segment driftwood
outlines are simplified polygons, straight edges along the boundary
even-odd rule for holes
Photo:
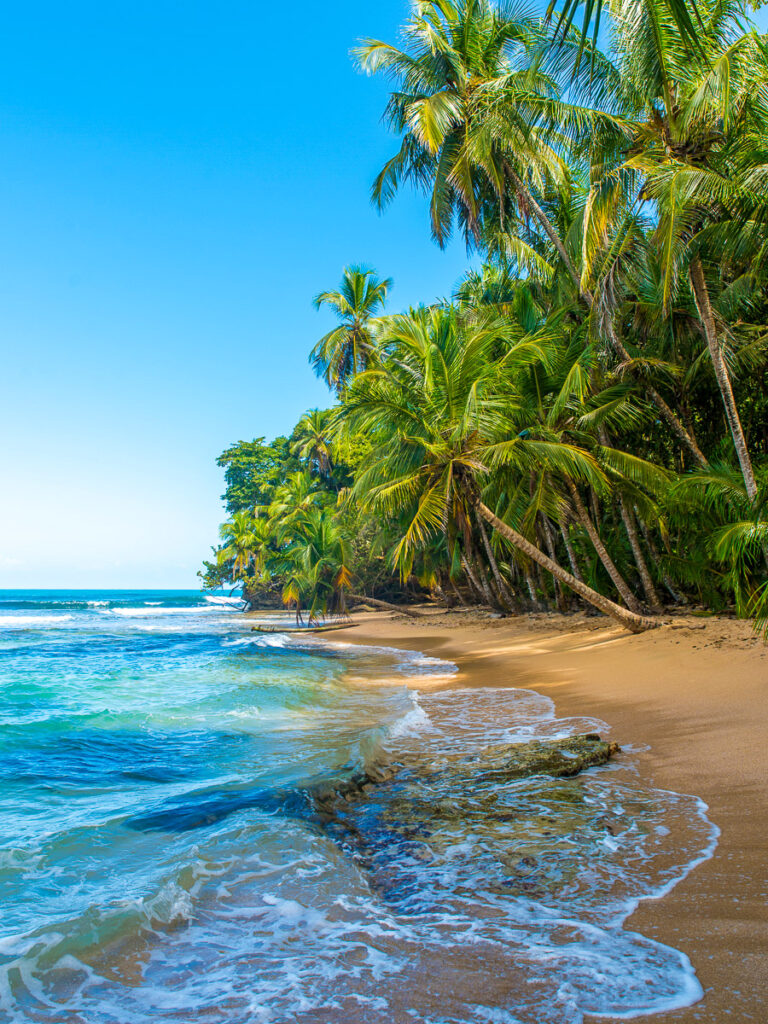
[[[272,634],[285,634],[320,633],[330,631],[347,629],[356,627],[360,623],[350,622],[349,623],[333,624],[327,624],[315,626],[293,627],[278,627],[252,626],[251,631],[259,633]]]
[[[381,600],[357,594],[349,594],[350,599],[373,607],[404,614],[405,615],[414,618],[424,617],[423,613],[417,612],[405,605],[397,605]]]

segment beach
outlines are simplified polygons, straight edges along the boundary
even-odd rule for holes
[[[768,649],[746,623],[724,618],[675,617],[653,632],[633,636],[603,618],[541,614],[500,619],[474,612],[427,612],[419,619],[379,612],[354,616],[360,627],[333,634],[340,641],[416,650],[455,662],[460,671],[453,681],[426,681],[426,686],[526,686],[554,699],[559,716],[588,715],[602,719],[611,726],[610,738],[626,748],[650,782],[660,788],[698,795],[709,807],[708,816],[722,831],[713,857],[697,867],[664,898],[643,901],[624,927],[675,947],[688,955],[704,990],[705,998],[689,1008],[648,1017],[659,1024],[766,1021],[768,1002],[768,862],[766,847],[768,752]]]
[[[490,1021],[562,1024],[624,1019],[650,1006],[655,1021],[762,1021],[766,991],[762,804],[765,649],[740,622],[679,619],[643,636],[630,637],[597,616],[497,618],[484,611],[363,614],[356,628],[301,636],[285,612],[240,613],[240,601],[188,591],[0,591],[0,692],[5,708],[2,779],[0,1022],[132,1024],[148,1020],[310,1024],[486,1024]],[[550,758],[555,747],[559,771],[523,768],[523,758]],[[579,771],[570,758],[585,756],[594,769]]]

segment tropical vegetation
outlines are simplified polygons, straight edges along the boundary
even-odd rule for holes
[[[751,25],[744,5],[724,0],[603,0],[601,35],[574,26],[574,4],[549,21],[504,0],[432,0],[413,4],[399,44],[365,39],[353,52],[363,71],[387,78],[391,91],[384,117],[400,145],[373,182],[372,201],[384,208],[407,186],[426,195],[430,230],[438,246],[459,232],[475,262],[450,298],[399,311],[386,309],[391,281],[360,265],[345,269],[339,290],[320,293],[315,304],[333,309],[338,325],[313,346],[309,360],[334,394],[331,408],[306,412],[289,438],[241,442],[222,454],[229,519],[202,574],[206,585],[241,585],[252,603],[278,601],[310,617],[344,613],[350,600],[484,604],[505,615],[530,610],[594,608],[638,632],[655,625],[663,608],[734,612],[764,625],[768,616],[768,43]]]

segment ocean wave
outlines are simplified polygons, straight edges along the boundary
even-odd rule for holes
[[[433,727],[428,714],[421,705],[417,693],[411,693],[412,706],[397,720],[388,728],[388,738],[395,739],[408,735],[417,735]]]
[[[291,639],[287,634],[275,633],[257,635],[224,642],[224,646],[268,648],[284,648],[291,644]]]
[[[0,628],[16,627],[17,628],[28,628],[38,626],[63,624],[69,621],[73,620],[74,616],[70,614],[46,615],[0,615]]]
[[[207,608],[207,604],[203,595],[177,596],[172,594],[164,598],[160,597],[146,596],[141,591],[129,595],[123,592],[97,592],[98,596],[79,595],[75,593],[69,593],[58,596],[49,593],[38,596],[27,596],[9,591],[0,591],[0,612],[21,611],[87,611],[91,609],[104,607],[117,608],[133,608],[166,606],[193,609]]]
[[[109,614],[129,618],[140,618],[171,615],[201,615],[210,614],[222,610],[219,608],[200,605],[194,606],[160,606],[131,608],[121,607],[113,607],[109,609]]]

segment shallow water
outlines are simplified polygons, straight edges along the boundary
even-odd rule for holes
[[[579,1024],[586,1014],[632,1015],[690,1003],[701,995],[695,975],[683,954],[621,928],[639,899],[664,892],[713,849],[716,833],[698,799],[650,789],[637,774],[631,752],[614,765],[567,780],[538,777],[499,787],[478,778],[460,787],[413,770],[347,805],[331,828],[312,815],[311,789],[383,756],[437,768],[448,758],[473,755],[489,744],[608,729],[590,719],[556,719],[551,701],[528,690],[450,688],[417,695],[409,685],[418,674],[451,676],[453,666],[417,655],[279,634],[254,636],[231,604],[207,601],[199,593],[26,593],[0,591],[0,1021],[130,1024],[135,1021],[292,1022]]]

